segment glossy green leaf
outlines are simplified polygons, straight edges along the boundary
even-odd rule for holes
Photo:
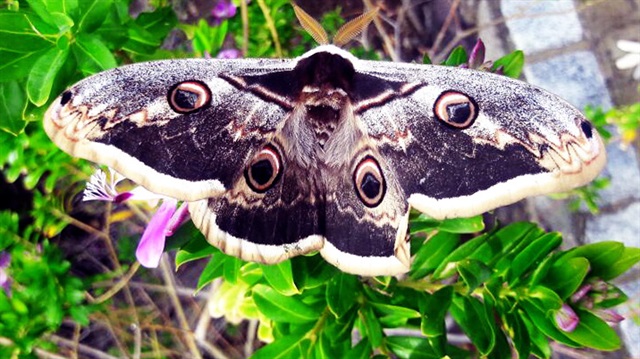
[[[244,262],[240,259],[232,256],[228,256],[224,263],[223,274],[225,280],[233,284],[237,283],[240,272],[241,267]]]
[[[548,337],[565,345],[576,348],[580,346],[580,345],[566,336],[564,332],[560,331],[555,324],[552,311],[546,311],[542,310],[535,304],[529,300],[522,300],[520,305],[528,319],[532,322],[534,326]]]
[[[625,251],[625,247],[621,242],[608,241],[601,242],[584,245],[572,249],[565,254],[561,259],[580,257],[588,259],[590,266],[590,276],[602,278],[602,275],[619,260]]]
[[[475,259],[492,266],[497,261],[503,258],[513,251],[517,249],[525,240],[531,236],[537,236],[536,233],[541,233],[541,230],[534,223],[526,222],[517,222],[502,228],[489,236],[486,241],[471,254],[469,256],[470,259]]]
[[[447,286],[431,294],[425,294],[419,298],[419,305],[422,316],[421,325],[421,332],[428,337],[446,336],[445,318],[451,304],[453,296],[453,286]]]
[[[265,285],[258,284],[252,288],[253,298],[259,310],[268,318],[277,322],[296,323],[304,323],[318,320],[321,314],[317,309],[304,303],[296,296],[284,296],[273,289]]]
[[[12,52],[33,52],[43,50],[55,46],[57,34],[57,29],[45,23],[37,16],[29,13],[0,10],[0,50],[4,50]]]
[[[563,302],[562,298],[558,294],[552,290],[546,287],[542,286],[536,286],[529,289],[525,298],[526,299],[542,311],[546,313],[546,312],[558,310],[562,306]]]
[[[326,287],[326,299],[329,310],[338,318],[342,317],[345,314],[356,304],[356,299],[359,293],[360,284],[356,276],[344,273],[339,273],[329,280]]]
[[[27,104],[27,97],[20,83],[16,81],[12,81],[10,82],[0,83],[0,130],[2,130],[16,135],[22,131],[26,125],[26,123],[22,117],[22,113]]]
[[[32,67],[35,63],[46,51],[46,50],[19,53],[1,50],[0,51],[0,59],[5,60],[0,63],[0,83],[10,81],[22,79],[27,77]]]
[[[381,316],[393,316],[401,318],[406,321],[408,319],[413,319],[420,318],[421,314],[417,311],[413,309],[401,306],[391,304],[371,302],[370,304],[373,308],[375,312],[381,314]]]
[[[418,217],[410,221],[410,233],[413,234],[430,230],[436,229],[447,232],[454,233],[475,233],[484,230],[484,224],[482,216],[478,216],[467,218],[456,218],[441,220],[437,220],[429,217],[421,213]]]
[[[81,33],[88,34],[93,32],[100,27],[106,18],[105,14],[109,13],[109,10],[113,3],[113,0],[101,0],[99,1],[80,1],[80,17],[77,23],[77,33]]]
[[[415,255],[411,268],[410,278],[415,279],[421,278],[427,275],[438,267],[453,250],[457,247],[460,240],[459,235],[446,232],[439,232],[428,239],[419,249]]]
[[[221,252],[215,247],[214,247],[204,240],[204,236],[195,236],[194,240],[193,240],[188,243],[181,249],[176,253],[176,257],[175,261],[176,265],[176,270],[185,263],[210,256],[215,253]]]
[[[548,339],[533,323],[526,315],[519,315],[520,311],[518,314],[523,323],[526,327],[529,335],[530,341],[531,354],[532,354],[540,358],[551,358],[552,352],[550,344]]]
[[[55,79],[67,58],[68,54],[68,50],[64,51],[57,48],[53,48],[45,53],[36,61],[29,74],[27,81],[27,93],[29,100],[37,106],[43,106],[49,99],[53,85]]]
[[[177,24],[177,18],[174,11],[171,7],[162,7],[164,8],[159,8],[152,12],[147,12],[141,13],[135,21],[153,36],[159,39],[164,39],[168,34]]]
[[[256,351],[251,357],[253,359],[269,359],[302,358],[307,356],[305,354],[310,346],[310,340],[306,338],[307,332],[306,330],[301,330],[280,338]]]
[[[210,260],[202,271],[198,280],[196,291],[200,291],[202,288],[210,283],[215,279],[223,276],[224,265],[226,257],[220,254],[221,255],[212,255]]]
[[[332,278],[342,273],[336,267],[329,264],[318,254],[302,256],[294,257],[290,259],[292,263],[292,270],[296,287],[302,290],[316,288],[328,282]]]
[[[487,312],[483,304],[475,297],[458,296],[453,298],[452,304],[450,308],[450,312],[455,320],[469,337],[480,353],[487,354],[493,350],[496,340],[495,338],[496,334],[492,326]]]
[[[80,69],[84,75],[88,75],[112,68],[116,67],[117,63],[109,48],[105,45],[99,37],[95,35],[85,34],[79,34],[76,39],[75,45],[73,49],[77,59]]]
[[[589,262],[586,258],[580,257],[574,258],[562,258],[555,262],[542,282],[548,287],[555,291],[563,300],[566,299],[574,293],[580,286],[583,282],[590,268]]]
[[[285,261],[272,265],[261,265],[265,280],[266,280],[272,288],[285,295],[288,296],[300,293],[293,280],[292,268],[291,261],[285,259]]]
[[[385,341],[388,346],[398,358],[405,359],[440,359],[441,357],[432,348],[427,339],[418,337],[398,336],[389,336]]]
[[[528,358],[531,351],[531,339],[529,335],[529,332],[525,323],[519,314],[515,313],[505,313],[503,316],[503,324],[507,333],[508,333],[515,349],[518,354],[518,358]]]
[[[563,332],[566,336],[577,343],[586,347],[592,348],[597,350],[610,351],[619,349],[621,345],[620,339],[614,329],[609,326],[606,322],[589,312],[588,311],[576,310],[576,313],[580,319],[578,326],[572,332]]]
[[[63,13],[73,18],[77,16],[79,8],[79,0],[44,0],[49,11],[54,12]]]
[[[471,259],[466,259],[461,261],[457,264],[456,268],[458,272],[461,276],[467,288],[468,293],[472,292],[486,280],[491,276],[493,272],[492,269],[483,263],[477,260]]]
[[[476,251],[482,244],[486,242],[488,236],[485,234],[472,239],[461,245],[448,255],[436,269],[433,275],[434,279],[440,279],[445,278],[454,274],[456,270],[455,267],[455,263],[466,258]]]
[[[621,256],[613,263],[609,267],[605,268],[599,268],[599,274],[600,278],[604,280],[611,280],[615,278],[628,271],[632,267],[640,261],[640,248],[630,247],[625,247],[623,252]]]
[[[378,319],[375,315],[371,307],[364,305],[358,312],[360,321],[364,326],[368,340],[371,342],[372,347],[377,348],[382,344],[383,333],[381,325]]]
[[[520,75],[524,66],[524,54],[521,50],[517,50],[495,61],[492,68],[494,70],[502,67],[502,73],[507,76],[513,78],[518,78]]]
[[[511,263],[508,280],[511,281],[518,278],[526,272],[536,263],[541,260],[562,243],[562,236],[556,233],[548,233],[534,240],[518,253]]]
[[[370,344],[366,338],[362,338],[355,346],[351,348],[351,350],[346,353],[344,357],[351,359],[369,359],[371,354],[371,349]]]
[[[466,51],[463,46],[458,46],[453,50],[443,64],[443,65],[448,66],[458,66],[467,62],[468,56]]]

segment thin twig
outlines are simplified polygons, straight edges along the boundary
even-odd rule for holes
[[[192,333],[178,296],[175,290],[175,283],[173,275],[170,270],[170,266],[166,254],[161,257],[160,267],[165,284],[167,288],[167,292],[171,301],[173,304],[180,327],[184,332],[184,337],[190,352],[196,358],[202,359],[202,357]]]
[[[270,31],[276,50],[276,57],[282,57],[282,51],[278,33],[277,32],[273,19],[270,14],[269,9],[264,0],[257,0],[257,2],[262,11],[265,18],[265,23]]]
[[[399,56],[394,49],[393,42],[389,36],[386,32],[382,23],[382,22],[377,15],[373,20],[375,26],[378,32],[382,38],[385,50],[389,55],[393,61],[399,61],[401,60]],[[364,5],[367,10],[371,9],[374,7],[370,0],[363,0]]]
[[[122,277],[119,281],[112,285],[110,289],[98,297],[93,299],[93,303],[101,303],[109,299],[127,285],[131,279],[135,274],[140,267],[140,262],[136,261],[132,265],[129,270],[124,277]]]
[[[240,1],[241,14],[242,26],[243,30],[243,34],[242,53],[244,59],[248,56],[249,28],[249,23],[248,14],[247,1]]]
[[[83,344],[78,344],[77,346],[78,352],[84,354],[83,357],[90,356],[97,359],[119,359],[106,353],[91,347]],[[56,335],[52,334],[45,337],[54,343],[59,346],[63,346],[73,348],[77,344],[72,341],[65,338],[60,337]]]

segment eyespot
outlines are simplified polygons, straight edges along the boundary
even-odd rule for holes
[[[60,100],[60,105],[63,106],[67,104],[71,99],[72,98],[72,94],[71,91],[68,90],[63,93]]]
[[[437,99],[434,106],[434,113],[437,118],[445,124],[458,129],[465,129],[472,125],[478,115],[478,105],[472,98],[460,92],[454,91],[444,91]]]
[[[386,183],[379,164],[373,157],[367,155],[356,167],[353,177],[354,186],[357,194],[361,201],[368,207],[374,207],[380,204],[384,197],[386,190]]]
[[[592,126],[589,122],[585,121],[580,122],[580,126],[583,132],[588,139],[591,139],[593,136],[593,130]]]
[[[211,93],[209,88],[204,83],[197,81],[185,81],[175,85],[169,90],[168,97],[168,101],[171,108],[176,112],[185,114],[194,112],[204,107],[210,103],[211,99]]]
[[[280,176],[282,169],[281,157],[276,149],[270,146],[266,146],[259,152],[258,152],[245,171],[245,179],[250,188],[257,193],[264,193],[276,183]]]

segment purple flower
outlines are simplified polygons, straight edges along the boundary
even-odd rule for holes
[[[474,69],[479,68],[484,63],[485,53],[485,47],[483,42],[479,38],[472,50],[468,60],[469,67]]]
[[[241,57],[241,52],[237,49],[226,49],[221,51],[220,51],[216,57],[216,58],[223,59],[236,59]]]
[[[577,326],[579,322],[579,318],[571,307],[567,304],[563,304],[561,308],[556,312],[555,316],[555,320],[558,327],[562,330],[566,332],[572,332]]]
[[[4,252],[0,252],[0,287],[3,288],[7,297],[11,297],[11,282],[12,282],[11,278],[6,271],[10,263],[11,258],[9,253],[2,251]]]
[[[235,16],[237,8],[231,1],[227,0],[219,0],[216,4],[214,8],[212,9],[211,14],[215,21],[219,23],[221,21]]]
[[[594,309],[596,310],[592,310],[592,313],[604,320],[604,321],[615,324],[620,322],[625,319],[622,315],[618,314],[616,311],[609,309]]]
[[[110,169],[109,181],[104,171],[99,170],[91,176],[84,192],[83,200],[95,200],[110,201],[118,203],[128,200],[140,200],[155,201],[162,200],[162,203],[145,229],[136,251],[136,257],[143,266],[150,268],[157,267],[165,246],[166,237],[172,235],[178,227],[186,221],[189,215],[187,204],[183,203],[178,209],[178,200],[153,193],[139,186],[130,191],[119,193],[115,186],[124,178]]]

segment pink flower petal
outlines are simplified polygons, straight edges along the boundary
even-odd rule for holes
[[[167,226],[176,210],[177,204],[177,200],[173,199],[165,199],[148,224],[143,234],[136,251],[136,257],[142,266],[149,268],[156,268],[158,265],[163,252],[165,243]]]
[[[572,308],[566,304],[563,304],[560,310],[557,311],[555,315],[555,320],[558,327],[562,330],[566,332],[572,332],[577,326],[579,322],[579,318]]]

